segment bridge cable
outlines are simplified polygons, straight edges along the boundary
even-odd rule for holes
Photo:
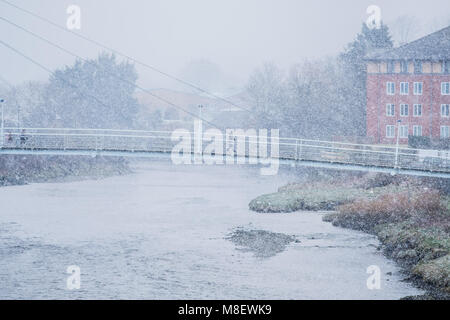
[[[106,72],[118,79],[143,91],[149,95],[155,98],[176,108],[181,110],[187,114],[188,114],[207,123],[212,126],[221,130],[221,127],[205,119],[200,117],[194,113],[189,111],[182,107],[172,102],[153,93],[149,90],[138,85],[130,81],[117,76],[110,72]],[[62,51],[83,61],[91,64],[95,66],[95,63],[78,55],[39,35],[1,16],[0,19],[9,24],[14,26],[31,35],[57,48]],[[47,68],[44,69],[49,72],[54,73]],[[12,49],[9,45],[8,48]],[[14,51],[18,52],[14,48]],[[42,67],[44,66],[38,64]]]
[[[0,75],[0,81],[2,81],[9,89],[13,89],[13,85],[8,81],[5,79]]]
[[[245,108],[237,104],[230,100],[210,92],[192,83],[172,75],[146,63],[138,60],[128,55],[117,50],[107,46],[97,41],[63,27],[56,23],[48,19],[28,10],[11,3],[5,0],[0,0],[0,1],[21,11],[36,18],[49,24],[59,29],[72,34],[101,48],[112,52],[118,55],[128,59],[135,63],[140,65],[169,78],[185,85],[195,89],[216,99],[220,100],[229,104],[237,108],[247,112],[254,116],[255,112],[247,108]],[[267,117],[269,115],[263,114]]]

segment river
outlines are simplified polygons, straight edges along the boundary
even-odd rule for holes
[[[321,220],[322,213],[298,212],[287,214],[259,214],[248,210],[248,201],[261,194],[275,191],[278,187],[293,179],[288,170],[274,176],[260,176],[257,169],[246,166],[175,166],[165,161],[135,162],[133,174],[102,179],[59,183],[44,183],[0,188],[0,299],[7,299],[397,299],[422,292],[405,282],[399,268],[377,250],[378,242],[375,237],[359,232],[334,227]],[[234,244],[226,237],[237,228],[244,230],[263,230],[295,236],[297,240],[287,245],[285,250],[268,257],[259,256]],[[80,289],[69,290],[66,285],[67,267],[75,264],[81,269]],[[368,290],[366,281],[369,276],[366,271],[373,264],[381,269],[381,289]]]

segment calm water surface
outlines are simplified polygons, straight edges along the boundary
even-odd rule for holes
[[[260,176],[256,168],[229,166],[176,166],[162,162],[137,163],[134,174],[97,180],[63,183],[48,183],[0,188],[0,299],[107,299],[111,298],[132,299],[371,299],[393,299],[421,293],[403,280],[397,267],[377,250],[378,242],[374,237],[363,233],[337,228],[321,221],[321,213],[299,212],[288,214],[258,214],[248,210],[248,202],[259,194],[272,192],[291,179],[286,173],[271,177]],[[262,230],[295,235],[300,242],[289,244],[283,252],[268,258],[262,258],[238,248],[225,237],[237,227],[252,230]],[[81,267],[81,289],[69,291],[66,286],[67,268],[70,264]],[[366,284],[368,276],[366,270],[372,264],[381,268],[381,290],[368,290]]]

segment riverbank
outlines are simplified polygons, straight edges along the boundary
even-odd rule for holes
[[[127,162],[124,158],[77,156],[35,156],[29,155],[25,156],[19,155],[0,155],[0,186],[21,185],[37,182],[69,181],[87,179],[96,179],[109,176],[126,174],[131,172]]]
[[[426,295],[418,297],[408,297],[418,299],[450,299],[450,196],[446,193],[448,181],[434,180],[381,175],[368,175],[363,177],[349,178],[344,181],[321,181],[313,183],[307,182],[292,184],[279,188],[278,192],[259,196],[250,202],[249,209],[258,212],[274,212],[285,213],[300,210],[328,210],[333,212],[324,216],[323,220],[331,223],[335,226],[363,231],[377,236],[382,245],[381,248],[386,256],[396,261],[405,271],[413,283],[427,291]]]
[[[379,187],[368,189],[359,188],[354,186],[342,185],[339,186],[322,182],[317,183],[291,184],[282,187],[275,193],[262,195],[256,198],[249,203],[249,208],[254,211],[268,213],[287,213],[301,210],[308,211],[318,211],[335,210],[338,206],[350,203],[359,199],[372,199],[384,194],[400,192],[405,189],[400,186],[392,185],[384,187]]]

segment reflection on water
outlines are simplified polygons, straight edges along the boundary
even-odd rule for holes
[[[284,173],[274,176],[260,176],[256,168],[229,166],[173,166],[168,163],[151,162],[137,165],[135,174],[94,181],[45,184],[0,188],[0,298],[46,298],[69,299],[73,298],[200,299],[315,299],[395,299],[420,292],[403,281],[396,266],[375,249],[379,244],[374,237],[366,234],[334,227],[321,221],[320,213],[297,212],[290,214],[258,214],[248,210],[248,202],[257,195],[274,191],[289,179]],[[381,290],[368,290],[366,286],[366,268],[371,265],[378,265],[382,270]],[[238,242],[227,239],[236,230],[262,230],[245,235],[250,249],[262,250],[277,248],[268,255],[258,255]],[[81,267],[81,290],[66,289],[67,269],[71,264]]]

